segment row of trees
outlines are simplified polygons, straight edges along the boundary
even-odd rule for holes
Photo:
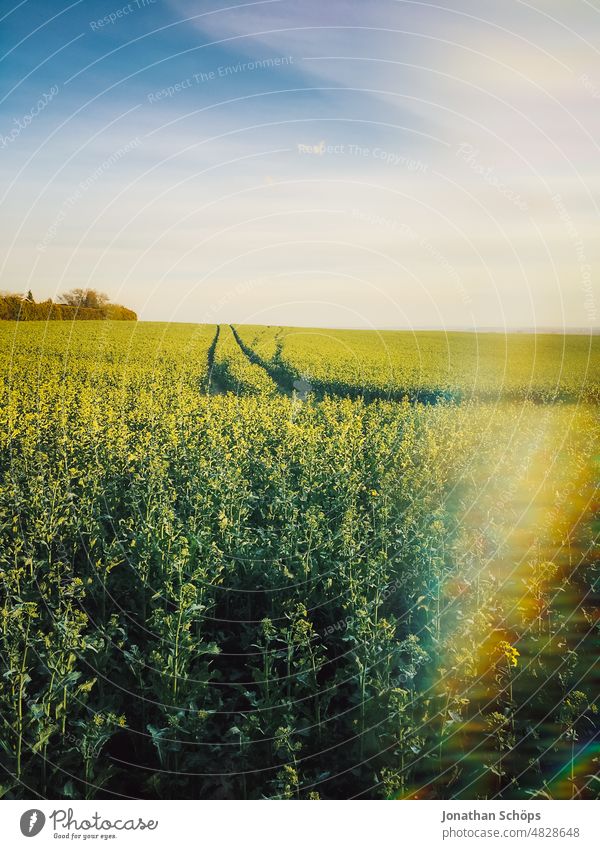
[[[0,320],[95,320],[102,319],[125,320],[137,320],[136,313],[123,306],[110,303],[108,295],[93,289],[74,288],[61,296],[62,302],[56,303],[49,299],[36,303],[30,289],[25,296],[18,294],[8,294],[0,297]]]

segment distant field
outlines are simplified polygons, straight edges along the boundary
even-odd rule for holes
[[[214,379],[232,391],[259,392],[292,391],[294,382],[303,377],[319,396],[325,393],[355,397],[400,399],[405,396],[430,400],[443,397],[456,400],[504,398],[542,400],[600,400],[600,336],[463,333],[338,330],[253,326],[220,326],[219,346],[208,354],[217,332],[217,325],[142,323],[120,324],[114,321],[91,322],[85,330],[67,322],[64,327],[38,322],[0,324],[0,337],[7,353],[12,349],[16,358],[39,356],[41,363],[61,360],[75,368],[82,364],[105,376],[107,363],[120,370],[151,369],[157,373],[177,367],[178,379],[191,378],[204,379],[215,361]]]
[[[598,640],[600,636],[598,338],[423,334],[105,322],[3,323],[0,327],[0,713],[2,731],[0,795],[78,798],[598,798]]]
[[[489,334],[340,330],[241,326],[236,328],[243,343],[270,369],[274,369],[284,381],[303,376],[318,390],[341,394],[361,393],[366,396],[443,395],[459,399],[505,397],[555,400],[585,398],[598,399],[600,387],[600,337],[565,335]]]

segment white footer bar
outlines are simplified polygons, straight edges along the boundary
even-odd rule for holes
[[[7,848],[29,846],[101,845],[159,847],[208,847],[218,849],[354,849],[429,849],[433,847],[518,847],[522,849],[557,846],[586,849],[600,846],[599,825],[600,801],[538,801],[534,802],[442,801],[253,801],[7,801],[0,802],[0,846]]]

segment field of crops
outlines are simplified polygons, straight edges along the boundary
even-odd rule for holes
[[[266,368],[273,372],[285,383],[304,376],[319,394],[325,392],[355,397],[400,399],[404,396],[427,401],[443,398],[458,400],[473,399],[494,400],[500,398],[543,400],[598,401],[600,397],[600,336],[578,336],[517,334],[507,335],[496,333],[361,331],[246,326],[237,328],[241,342],[252,350]]]
[[[0,719],[0,791],[5,797],[96,798],[599,798],[600,792],[598,481],[600,430],[597,401],[600,349],[596,338],[374,333],[104,321],[0,325],[0,432]],[[306,393],[293,391],[300,378],[311,385]]]

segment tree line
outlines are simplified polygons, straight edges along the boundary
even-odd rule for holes
[[[88,288],[75,288],[61,295],[61,302],[54,302],[51,298],[37,303],[30,289],[26,294],[6,294],[0,296],[0,320],[16,320],[20,321],[39,320],[137,320],[137,313],[121,305],[111,303],[107,294]]]

